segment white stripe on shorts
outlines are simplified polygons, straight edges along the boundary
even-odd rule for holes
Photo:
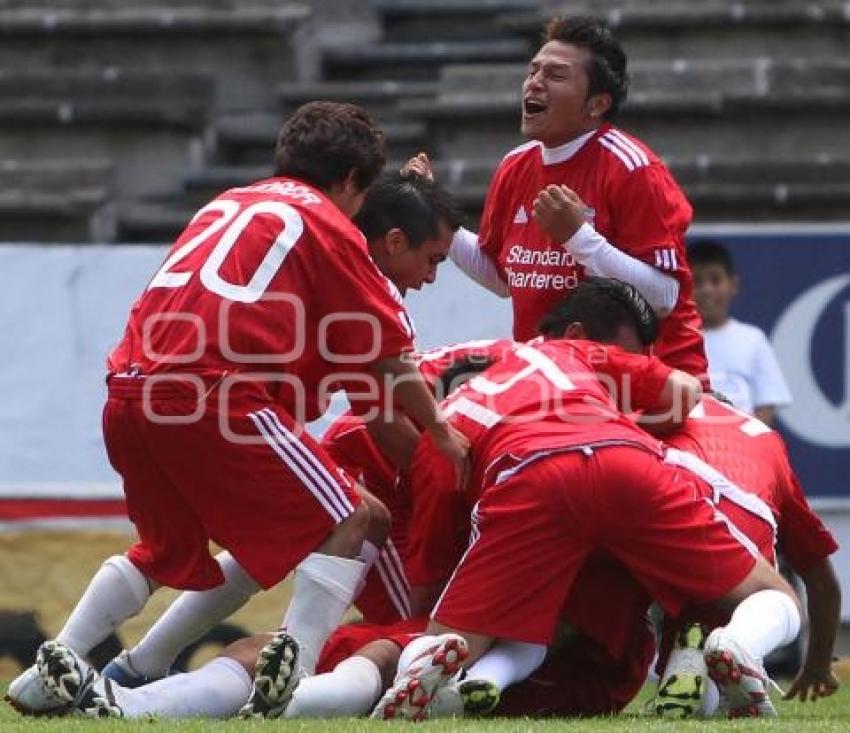
[[[693,454],[673,448],[667,448],[664,459],[666,463],[682,467],[694,474],[708,483],[714,491],[714,500],[715,504],[723,497],[764,521],[771,527],[776,541],[777,523],[771,510],[763,500],[755,494],[743,490],[714,468]]]
[[[334,476],[304,443],[298,439],[296,435],[283,425],[276,413],[266,407],[263,412],[271,418],[277,428],[276,432],[284,438],[297,454],[323,478],[332,498],[341,504],[346,514],[352,513],[354,509],[347,496],[339,487],[339,478]]]
[[[248,414],[260,433],[269,445],[298,479],[302,484],[337,523],[344,521],[353,510],[345,497],[345,502],[349,507],[348,511],[339,500],[338,489],[335,482],[331,482],[332,490],[328,486],[328,478],[332,478],[325,469],[325,476],[321,476],[294,451],[290,442],[283,440],[264,411]]]
[[[393,555],[395,549],[389,539],[381,552],[376,563],[376,567],[382,582],[393,605],[402,619],[408,619],[411,615],[409,596],[410,589],[402,570],[395,566]]]
[[[479,527],[480,517],[478,511],[478,503],[476,503],[472,509],[471,514],[471,525],[469,543],[466,550],[458,563],[435,604],[430,616],[431,619],[435,619],[436,614],[445,596],[461,567],[474,546],[480,538],[480,531]]]

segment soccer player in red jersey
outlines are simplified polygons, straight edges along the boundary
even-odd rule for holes
[[[775,548],[780,551],[804,583],[809,614],[809,641],[804,662],[786,696],[815,699],[833,694],[839,684],[831,670],[832,655],[840,617],[841,593],[830,558],[838,547],[835,539],[809,505],[790,464],[786,448],[780,435],[761,421],[709,395],[696,406],[680,429],[665,440],[671,448],[668,459],[689,463],[689,455],[697,456],[722,474],[723,479],[716,482],[719,508],[737,530],[741,533],[770,561],[776,562]],[[702,643],[702,629],[711,629],[726,622],[724,615],[713,609],[690,609],[677,619],[666,618],[659,662],[663,674],[657,697],[659,714],[683,716],[699,711],[703,715],[711,713],[717,702],[716,690],[706,695],[706,670],[692,648]]]
[[[472,543],[435,608],[428,635],[408,646],[400,663],[401,676],[376,709],[378,716],[417,718],[426,712],[431,693],[443,683],[467,644],[471,663],[477,661],[496,639],[537,644],[549,644],[558,616],[579,568],[594,550],[605,550],[623,562],[671,614],[689,602],[721,603],[736,610],[729,625],[706,648],[707,658],[723,658],[735,680],[728,679],[727,692],[767,707],[764,678],[745,666],[750,658],[796,637],[800,619],[796,598],[788,585],[763,559],[750,553],[717,517],[709,486],[693,473],[665,464],[661,445],[626,420],[594,374],[600,371],[623,388],[629,380],[631,409],[663,410],[666,425],[680,425],[699,393],[697,381],[666,367],[658,360],[585,341],[553,341],[524,345],[453,395],[444,409],[472,442],[472,487],[485,487],[473,513]],[[763,614],[767,606],[776,621],[760,634],[751,631],[752,614]],[[668,413],[675,400],[686,412]],[[405,655],[412,671],[405,674]],[[742,626],[750,633],[742,639]]]
[[[635,285],[663,319],[654,353],[669,365],[705,379],[707,368],[690,270],[686,261],[684,238],[692,217],[692,208],[664,163],[640,140],[611,124],[627,95],[627,58],[617,39],[603,22],[589,17],[556,18],[547,25],[544,44],[531,61],[522,90],[522,134],[530,140],[509,152],[499,165],[489,186],[478,235],[461,228],[454,239],[450,257],[472,278],[499,295],[512,298],[515,340],[534,338],[540,319],[586,275],[610,276]],[[427,175],[431,167],[422,153],[407,165]]]
[[[110,460],[123,479],[129,513],[140,539],[126,554],[106,560],[59,634],[39,650],[39,671],[48,690],[73,703],[84,685],[74,654],[84,655],[126,619],[137,614],[160,585],[211,593],[226,580],[225,569],[208,554],[210,539],[229,550],[234,562],[229,570],[247,586],[272,587],[297,566],[294,597],[285,621],[305,643],[305,667],[311,668],[327,634],[337,626],[361,578],[364,564],[358,559],[369,514],[350,483],[296,421],[321,387],[341,374],[363,373],[397,379],[393,395],[405,411],[434,438],[463,471],[465,441],[447,424],[419,372],[404,356],[412,348],[410,324],[396,289],[375,267],[363,236],[351,221],[385,161],[383,136],[366,112],[352,105],[313,102],[297,110],[282,128],[275,155],[275,177],[223,193],[195,215],[132,309],[123,340],[109,356],[108,398],[104,412],[104,436]]]
[[[761,422],[710,396],[705,396],[678,430],[664,437],[666,443],[679,451],[668,451],[668,461],[677,452],[676,459],[704,474],[718,493],[717,506],[741,537],[773,563],[775,541],[806,585],[811,627],[807,659],[788,695],[831,694],[837,684],[829,669],[840,606],[840,590],[828,557],[838,548],[833,537],[811,510],[794,475],[781,437]],[[570,625],[588,634],[606,649],[609,660],[624,659],[624,665],[578,686],[596,688],[600,694],[582,694],[586,706],[577,712],[597,714],[616,711],[614,691],[605,683],[608,678],[620,679],[622,670],[638,669],[645,661],[640,649],[630,642],[631,629],[640,629],[650,598],[620,564],[602,559],[584,567],[563,615]],[[657,706],[661,714],[681,717],[697,711],[706,681],[705,663],[696,648],[704,642],[704,633],[688,628],[688,619],[700,618],[709,628],[726,622],[729,618],[715,611],[690,612],[686,617],[666,624],[661,669],[676,633],[694,647],[675,651],[658,691]],[[578,320],[601,341],[618,341],[616,334],[599,332],[600,320],[604,314],[600,293],[586,301],[584,284],[575,298],[566,298],[544,319],[544,332],[558,339]],[[511,690],[510,705],[499,708],[500,715],[512,711],[531,713],[522,683]],[[568,700],[546,698],[544,687],[528,687],[551,711],[564,710]],[[681,452],[696,456],[722,475],[713,475]],[[575,689],[578,682],[561,679],[561,684]],[[642,679],[636,677],[632,688],[635,693]],[[586,705],[591,699],[595,708]]]
[[[389,624],[411,617],[411,590],[405,567],[407,563],[407,530],[410,518],[411,500],[409,485],[406,475],[407,466],[397,467],[387,459],[371,436],[368,425],[357,415],[349,411],[335,420],[324,434],[321,444],[335,462],[351,476],[359,480],[387,509],[391,522],[385,543],[365,541],[364,548],[375,559],[373,568],[367,573],[364,586],[355,599],[355,604],[367,622],[375,624]],[[439,399],[458,386],[452,375],[456,370],[460,376],[468,377],[477,366],[479,371],[513,347],[513,342],[506,340],[478,340],[433,348],[416,354],[412,358]]]

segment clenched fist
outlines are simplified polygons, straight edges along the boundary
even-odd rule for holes
[[[578,195],[566,186],[550,184],[539,193],[533,203],[533,215],[538,224],[557,242],[563,243],[570,239],[586,221],[586,207]]]

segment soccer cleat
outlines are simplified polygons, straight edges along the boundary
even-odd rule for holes
[[[239,712],[239,717],[244,719],[267,718],[278,718],[284,713],[303,674],[299,664],[299,649],[297,641],[283,631],[278,631],[269,643],[261,650],[255,668],[253,687],[250,699]]]
[[[38,649],[36,665],[40,676],[46,688],[58,698],[81,714],[92,718],[123,718],[123,711],[114,698],[111,680],[102,677],[69,647],[59,641],[47,641]]]
[[[384,695],[374,709],[371,715],[372,719],[420,721],[427,719],[430,714],[430,705],[437,691],[446,685],[461,669],[463,663],[468,656],[467,644],[462,637],[452,634],[446,634],[438,637],[438,643],[415,659],[410,666]]]
[[[70,705],[59,698],[50,690],[46,686],[42,680],[36,665],[32,665],[10,683],[8,687],[5,699],[16,711],[25,716],[56,716],[63,715],[71,709]]]
[[[655,712],[660,717],[671,719],[681,719],[694,717],[701,708],[708,671],[703,651],[706,639],[704,630],[700,624],[690,624],[679,631],[662,677],[659,683],[654,703]]]
[[[478,679],[466,679],[459,683],[458,687],[463,703],[464,717],[480,717],[489,715],[494,711],[500,701],[500,689],[496,684],[488,680]]]
[[[777,712],[767,693],[767,685],[770,681],[760,662],[751,657],[739,644],[725,634],[725,629],[714,629],[706,641],[704,654],[709,677],[717,684],[726,709],[730,718],[750,717],[777,717]]]
[[[127,650],[123,650],[120,654],[108,663],[101,672],[102,676],[111,680],[121,687],[129,689],[134,689],[158,680],[163,678],[159,677],[149,677],[139,673],[133,668]]]

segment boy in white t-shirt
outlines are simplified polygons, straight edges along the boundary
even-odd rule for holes
[[[756,416],[768,424],[772,424],[776,408],[790,404],[791,396],[772,347],[765,333],[755,325],[743,323],[729,316],[730,305],[737,293],[739,282],[729,251],[717,241],[703,240],[688,247],[688,258],[694,277],[695,299],[703,321],[705,346],[712,388],[729,398],[736,407]]]

